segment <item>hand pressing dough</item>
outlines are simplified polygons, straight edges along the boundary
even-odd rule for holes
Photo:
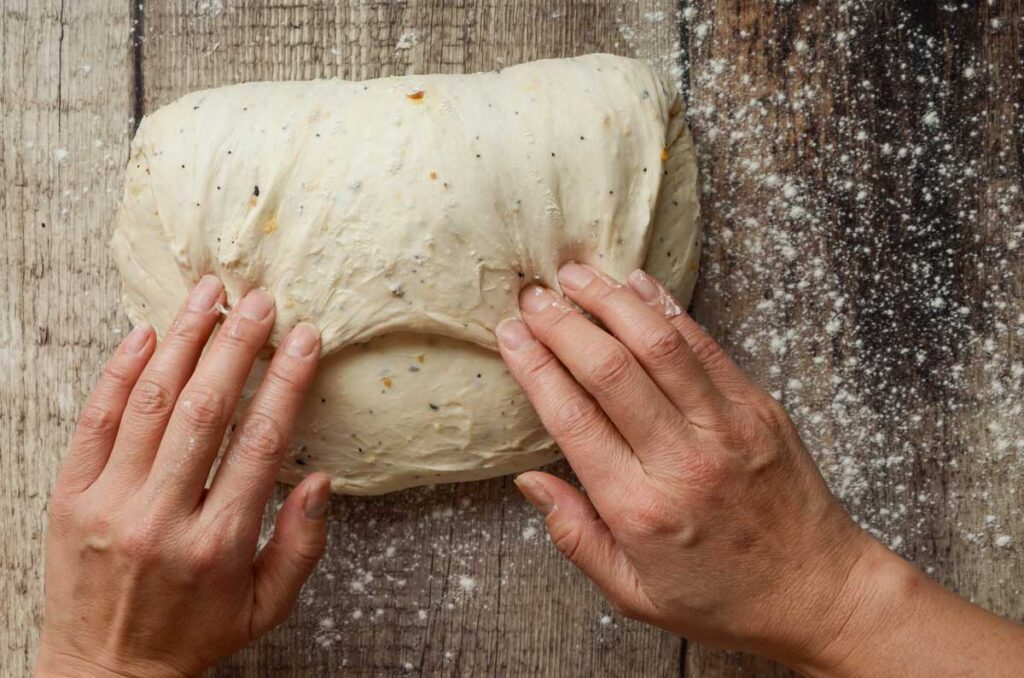
[[[134,140],[113,246],[124,284],[124,306],[132,322],[150,322],[162,335],[189,289],[203,274],[214,273],[224,281],[230,306],[252,288],[263,287],[276,297],[277,317],[270,345],[277,345],[293,325],[305,319],[322,329],[323,359],[280,477],[292,483],[315,469],[331,474],[335,492],[373,495],[422,484],[470,480],[520,471],[558,458],[554,444],[497,354],[493,330],[501,319],[518,314],[517,293],[532,280],[557,288],[557,268],[569,259],[591,264],[620,279],[641,266],[660,279],[686,304],[696,281],[699,243],[696,161],[680,97],[643,62],[600,54],[571,59],[537,61],[487,74],[400,76],[363,82],[328,81],[251,83],[192,93],[145,118]]]

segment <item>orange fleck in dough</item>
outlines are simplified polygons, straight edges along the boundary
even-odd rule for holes
[[[406,95],[407,98],[414,101],[421,101],[424,97],[425,93],[421,90],[417,90]]]
[[[432,171],[431,173],[430,171],[430,179],[432,180],[436,180],[438,177],[438,175],[436,171]]]
[[[418,363],[423,364],[425,361],[425,354],[420,353],[416,358]]]
[[[391,388],[393,385],[393,380],[389,377],[384,377],[381,381],[386,388]]]
[[[277,230],[279,224],[275,217],[271,217],[264,226],[263,230],[265,234],[271,234]]]
[[[667,148],[663,148],[660,156],[662,161],[666,161],[669,157],[669,152]]]

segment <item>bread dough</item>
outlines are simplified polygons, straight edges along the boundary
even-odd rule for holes
[[[591,264],[620,279],[641,265],[688,302],[696,277],[698,253],[696,162],[679,95],[645,63],[608,54],[545,60],[482,74],[403,76],[363,82],[327,81],[251,83],[192,93],[145,118],[134,140],[112,247],[124,281],[124,307],[133,322],[149,321],[162,335],[192,284],[210,272],[224,280],[230,305],[257,286],[276,296],[277,318],[270,343],[276,346],[294,324],[307,319],[322,330],[323,359],[280,477],[294,483],[313,469],[329,472],[335,492],[372,495],[421,484],[479,479],[522,470],[556,459],[558,452],[496,352],[493,330],[501,319],[518,314],[517,293],[533,280],[557,289],[556,269],[569,259]]]

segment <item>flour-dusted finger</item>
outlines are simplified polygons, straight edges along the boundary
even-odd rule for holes
[[[671,324],[678,330],[716,388],[728,399],[746,403],[759,392],[756,386],[711,336],[690,316],[678,304],[660,282],[642,270],[636,270],[628,277],[629,286],[652,308],[666,317]]]
[[[155,338],[152,328],[146,324],[140,324],[131,331],[108,362],[81,413],[68,456],[63,465],[57,483],[57,491],[79,492],[88,488],[101,473],[107,463],[121,425],[123,414],[133,387],[153,353]]]
[[[685,423],[682,416],[639,364],[627,347],[572,308],[567,301],[550,290],[534,285],[525,289],[520,298],[523,319],[537,338],[550,349],[587,393],[591,395],[642,461],[648,452],[662,448],[678,435]]]
[[[264,507],[270,495],[305,395],[313,380],[318,362],[321,344],[318,328],[308,323],[300,323],[291,331],[275,354],[264,378],[248,409],[235,431],[215,476],[203,509],[205,514],[213,518],[231,510],[242,527],[242,538],[256,540]]]
[[[596,317],[629,349],[658,386],[687,419],[704,427],[720,425],[729,403],[714,385],[682,335],[666,316],[641,299],[631,288],[620,284],[588,266],[572,263],[561,267],[559,280],[567,296]]]
[[[204,276],[191,292],[132,390],[105,475],[110,474],[112,483],[118,486],[141,483],[147,476],[180,392],[191,376],[202,352],[219,318],[216,306],[224,293],[222,283],[215,276]]]
[[[267,342],[275,317],[274,298],[264,290],[253,290],[247,294],[231,313],[179,397],[153,465],[149,482],[159,489],[160,500],[185,511],[192,511],[198,504],[212,465],[239,401],[245,382],[259,352]]]
[[[597,497],[611,497],[621,490],[621,483],[643,474],[637,459],[627,443],[598,405],[572,377],[551,351],[534,337],[525,323],[517,319],[507,319],[498,325],[496,332],[502,357],[554,439],[591,495]]]
[[[273,535],[256,558],[255,569],[253,617],[250,626],[254,637],[261,635],[283,622],[291,612],[303,585],[312,573],[322,556],[326,545],[327,531],[326,513],[330,503],[330,478],[324,473],[315,473],[306,478],[292,490],[278,514]]]

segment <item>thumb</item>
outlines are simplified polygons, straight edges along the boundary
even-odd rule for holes
[[[326,545],[326,513],[330,500],[330,478],[322,473],[313,473],[292,490],[278,514],[272,537],[257,556],[255,564],[255,603],[251,628],[252,639],[260,636],[284,621],[290,613],[302,587],[320,561]]]
[[[560,552],[598,586],[609,600],[620,610],[637,610],[646,597],[637,587],[637,578],[631,563],[588,498],[571,485],[552,475],[541,472],[529,472],[517,476],[514,482],[530,503],[545,515],[545,522],[550,538]]]

